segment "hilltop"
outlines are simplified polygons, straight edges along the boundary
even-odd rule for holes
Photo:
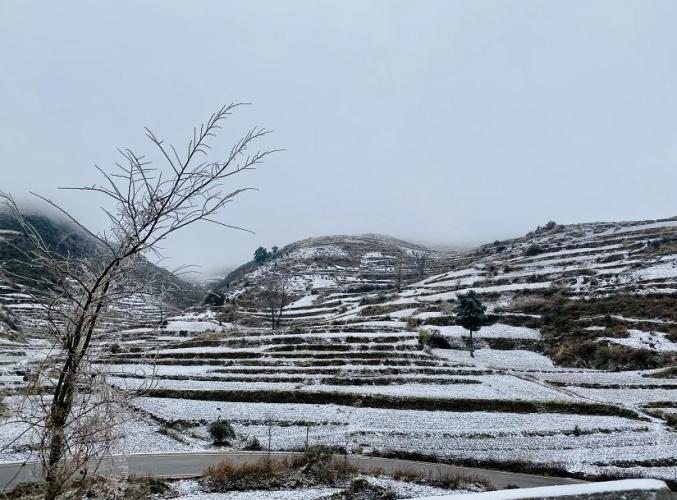
[[[447,267],[454,254],[452,251],[441,251],[387,236],[374,234],[338,235],[310,238],[292,243],[278,250],[261,264],[253,260],[236,269],[230,273],[214,287],[214,291],[224,294],[226,300],[247,296],[248,291],[255,293],[256,287],[267,282],[273,277],[282,277],[287,281],[289,293],[296,298],[308,294],[344,292],[348,294],[390,289],[416,280]]]

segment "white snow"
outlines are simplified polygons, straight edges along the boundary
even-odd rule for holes
[[[475,350],[475,358],[471,357],[469,351],[452,349],[433,349],[432,352],[436,356],[466,365],[472,365],[480,367],[494,368],[514,370],[536,370],[534,369],[546,370],[554,368],[553,362],[545,356],[531,351],[515,349],[509,350],[479,349]]]
[[[551,486],[534,488],[501,490],[489,492],[425,497],[420,497],[416,500],[510,500],[579,495],[612,492],[634,491],[638,490],[651,491],[663,489],[667,490],[667,486],[663,481],[650,479],[627,479],[625,480],[611,481],[555,486]]]
[[[226,326],[212,321],[192,321],[170,320],[164,329],[168,331],[206,332],[209,331],[221,332],[226,330]]]
[[[306,295],[299,299],[287,305],[285,309],[304,308],[313,304],[317,299],[320,295],[315,294],[313,295]]]
[[[598,340],[607,340],[612,343],[619,344],[639,349],[647,349],[666,352],[673,352],[677,351],[677,344],[666,338],[666,334],[662,332],[648,332],[631,329],[628,330],[629,336],[624,338],[603,337]]]
[[[526,283],[517,283],[502,285],[498,285],[472,288],[477,294],[496,293],[521,290],[533,290],[547,288],[551,287],[551,281],[546,282]],[[423,302],[434,302],[440,300],[452,300],[456,298],[458,294],[465,293],[468,289],[422,296],[418,298]]]
[[[478,332],[474,332],[474,338],[478,339],[485,338],[497,338],[524,339],[539,340],[541,336],[538,330],[525,327],[517,327],[499,323],[495,323],[481,328]],[[455,338],[467,337],[469,331],[458,325],[446,326],[435,326],[425,325],[424,328],[430,330],[439,330],[441,334]]]
[[[348,256],[348,253],[340,247],[332,245],[327,245],[325,246],[311,246],[302,248],[295,250],[288,255],[286,258],[302,260],[326,257],[344,257]]]
[[[660,262],[652,266],[646,267],[633,272],[630,276],[631,279],[640,280],[650,280],[672,278],[677,277],[677,259],[673,256],[669,256],[661,258]]]

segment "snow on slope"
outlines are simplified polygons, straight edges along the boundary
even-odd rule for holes
[[[127,330],[119,351],[102,358],[116,375],[115,382],[131,391],[155,373],[154,394],[139,400],[138,407],[163,422],[186,421],[190,425],[184,433],[192,445],[209,447],[206,425],[217,417],[229,419],[241,436],[257,436],[263,443],[271,427],[273,449],[303,448],[308,428],[313,443],[347,447],[353,452],[429,454],[443,460],[494,465],[523,461],[541,468],[556,467],[571,473],[629,475],[677,480],[677,437],[653,407],[669,410],[677,395],[674,379],[656,377],[660,367],[619,371],[594,370],[588,366],[556,366],[548,350],[543,314],[529,309],[531,303],[549,299],[559,289],[567,290],[567,300],[593,300],[621,294],[670,299],[677,284],[671,273],[677,220],[642,223],[586,224],[557,227],[513,240],[491,244],[469,252],[435,257],[424,280],[410,272],[400,292],[396,291],[393,257],[411,255],[417,248],[376,237],[323,238],[292,246],[277,259],[253,270],[227,288],[228,297],[239,297],[237,304],[206,313],[189,313],[171,318],[160,334],[142,329]],[[666,357],[675,352],[673,332],[677,319],[647,307],[631,311],[611,309],[576,318],[576,326],[597,344],[643,349]],[[294,302],[284,308],[282,329],[270,331],[266,311],[246,302],[246,291],[282,269],[292,276]],[[466,332],[454,323],[451,311],[455,296],[474,289],[488,306],[492,321],[475,334],[478,346],[473,359],[465,348]],[[453,343],[453,349],[428,349],[419,344],[420,330],[438,330]],[[149,365],[149,358],[135,352],[140,347],[155,359],[156,366]],[[217,401],[225,394],[233,401]]]

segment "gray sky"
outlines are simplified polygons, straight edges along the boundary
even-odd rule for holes
[[[101,222],[94,197],[57,191],[55,186],[87,184],[99,180],[92,164],[111,167],[118,146],[148,152],[142,126],[149,126],[161,137],[183,146],[194,126],[225,102],[250,100],[255,105],[236,115],[217,145],[254,124],[275,129],[266,146],[287,148],[256,171],[239,178],[233,186],[254,185],[261,191],[244,195],[223,214],[222,220],[256,230],[255,236],[210,226],[189,229],[166,244],[170,264],[201,264],[206,272],[248,260],[256,246],[282,245],[304,237],[343,233],[378,232],[416,241],[449,244],[477,243],[521,234],[550,219],[562,222],[656,218],[676,215],[677,153],[677,2],[669,1],[345,1],[36,1],[0,0],[0,188],[20,196],[31,190],[52,196],[97,229]]]

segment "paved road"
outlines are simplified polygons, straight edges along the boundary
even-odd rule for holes
[[[239,464],[258,461],[267,456],[267,452],[201,452],[158,454],[143,454],[111,457],[100,465],[99,472],[105,475],[117,474],[174,478],[184,478],[200,476],[209,465],[227,459]],[[446,473],[489,480],[498,490],[512,485],[523,488],[552,485],[581,483],[582,481],[571,479],[505,472],[476,468],[462,467],[405,460],[388,459],[355,455],[348,455],[348,462],[363,472],[378,470],[388,473],[399,471],[410,471],[432,476]],[[10,463],[0,465],[0,489],[10,488],[21,482],[34,480],[39,477],[40,463]],[[272,452],[272,457],[280,459],[289,458],[302,454],[289,452]]]

